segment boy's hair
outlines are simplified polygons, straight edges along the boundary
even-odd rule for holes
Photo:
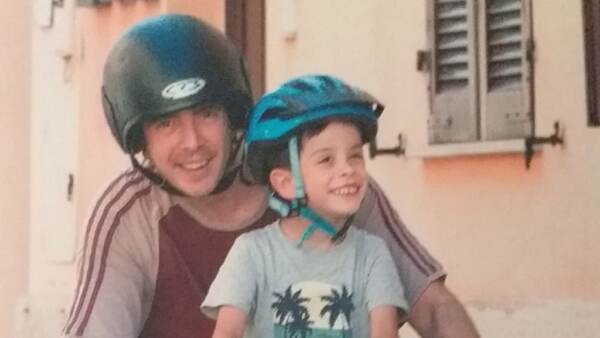
[[[365,139],[359,124],[353,119],[345,117],[331,117],[324,119],[318,120],[299,128],[295,134],[298,138],[298,149],[301,153],[305,141],[320,134],[326,127],[332,123],[337,122],[354,126],[361,133],[361,137],[364,143]],[[273,192],[274,190],[269,179],[269,175],[273,169],[280,168],[289,170],[291,165],[290,162],[289,150],[286,144],[279,144],[278,147],[272,149],[272,152],[266,156],[265,160],[266,168],[266,175],[265,180]]]

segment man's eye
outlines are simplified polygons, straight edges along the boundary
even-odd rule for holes
[[[217,116],[218,112],[215,108],[206,108],[202,109],[199,109],[194,112],[194,114],[203,118],[212,118],[216,116]]]
[[[158,129],[164,129],[168,128],[172,126],[173,122],[171,119],[167,118],[168,119],[162,119],[158,120],[153,123],[153,126]]]

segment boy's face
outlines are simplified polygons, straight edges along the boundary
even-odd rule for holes
[[[169,183],[189,196],[197,197],[206,195],[212,191],[221,177],[228,160],[228,150],[231,146],[231,136],[225,112],[220,107],[199,107],[192,109],[187,109],[167,116],[156,121],[144,124],[145,153],[156,169]]]
[[[339,225],[348,217],[357,211],[366,191],[366,174],[361,135],[357,127],[351,123],[333,122],[327,125],[318,135],[303,138],[302,149],[300,153],[300,169],[308,202],[310,208],[333,225]]]

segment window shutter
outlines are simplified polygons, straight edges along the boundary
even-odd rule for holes
[[[429,121],[429,144],[473,141],[478,139],[477,98],[476,34],[475,30],[476,16],[474,0],[433,0],[428,2],[428,35],[431,53],[431,69],[430,88],[431,109]]]
[[[482,45],[486,48],[481,48],[481,78],[481,99],[482,139],[487,140],[495,140],[521,138],[530,135],[532,130],[531,77],[531,64],[527,54],[531,38],[531,32],[528,0],[486,0],[485,5],[480,8],[482,20],[480,26]]]

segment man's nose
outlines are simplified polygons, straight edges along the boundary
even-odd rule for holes
[[[181,123],[182,141],[184,147],[190,149],[195,149],[199,147],[204,143],[204,139],[194,115],[195,114],[185,114],[181,116],[182,119]]]

